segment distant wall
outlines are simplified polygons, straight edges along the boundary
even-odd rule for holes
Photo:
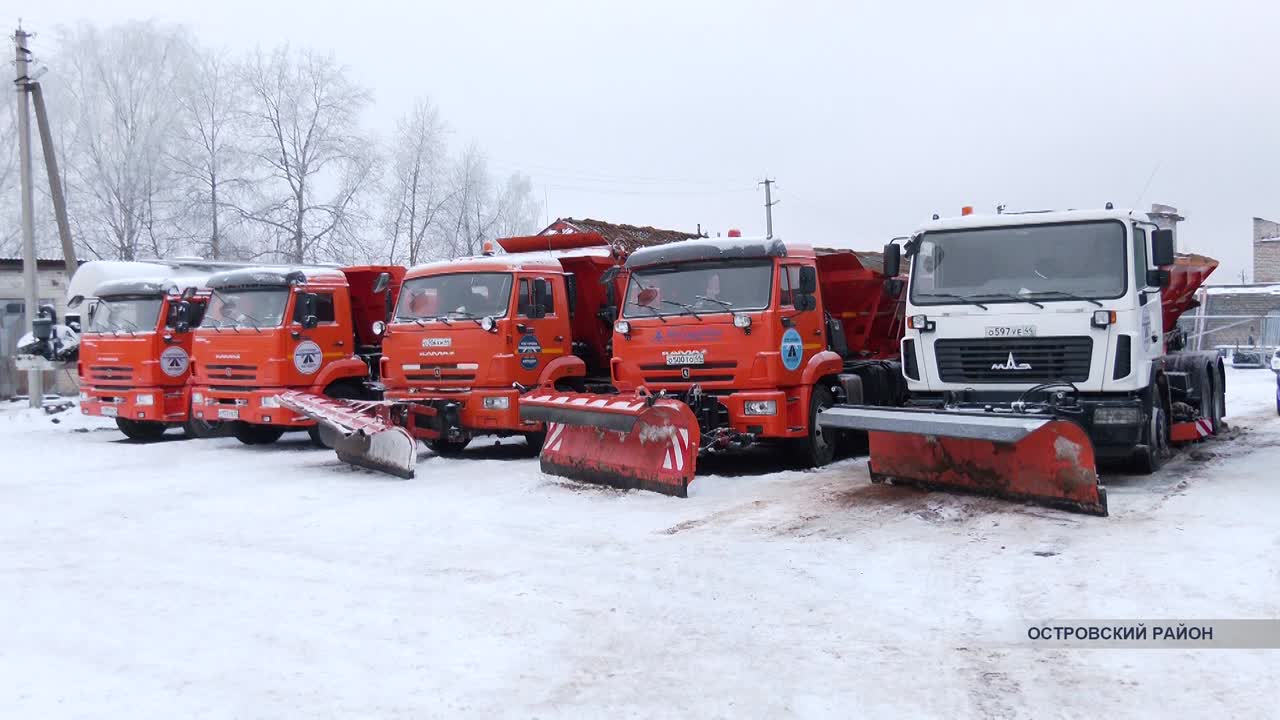
[[[1253,283],[1280,283],[1280,223],[1260,218],[1253,217]]]
[[[25,294],[21,263],[7,260],[0,260],[0,399],[27,392],[27,373],[16,371],[12,365],[12,358],[19,338],[29,330],[25,307],[19,313],[9,312],[12,305],[25,306]],[[38,266],[39,294],[42,302],[52,302],[57,309],[60,323],[66,314],[65,298],[67,279],[63,264],[42,261]],[[78,394],[78,380],[73,370],[45,373],[45,391],[69,395]]]

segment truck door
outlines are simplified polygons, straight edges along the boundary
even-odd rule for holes
[[[1140,227],[1134,227],[1133,232],[1134,266],[1135,286],[1139,292],[1140,337],[1138,339],[1139,347],[1143,347],[1145,356],[1152,357],[1162,354],[1161,342],[1164,330],[1162,326],[1163,319],[1161,291],[1160,287],[1149,287],[1147,277],[1149,252],[1147,231]]]
[[[298,373],[302,384],[314,383],[323,367],[334,360],[352,355],[354,339],[349,301],[345,290],[324,289],[315,291],[317,326],[308,330],[301,330],[303,310],[300,292],[294,295],[293,330],[300,330],[300,335],[292,344],[290,357],[294,371]]]
[[[533,383],[549,362],[568,353],[571,342],[568,320],[569,313],[567,299],[564,293],[564,284],[560,276],[526,276],[520,278],[518,284],[517,322],[526,328],[517,338],[516,354],[522,383]],[[542,307],[542,317],[536,317],[535,307]]]
[[[785,323],[781,330],[779,349],[781,354],[782,378],[786,383],[798,383],[804,366],[808,359],[824,348],[823,339],[822,305],[820,296],[815,292],[818,301],[815,310],[800,311],[795,308],[795,297],[800,294],[800,271],[803,263],[779,263],[776,285],[778,289],[780,314],[781,318],[790,318],[788,327]]]

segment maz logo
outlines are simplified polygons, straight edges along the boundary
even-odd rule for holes
[[[991,370],[1031,370],[1032,366],[1028,363],[1020,363],[1016,361],[1011,353],[1009,353],[1006,363],[996,363],[991,366]]]

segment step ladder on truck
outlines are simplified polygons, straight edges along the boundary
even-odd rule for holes
[[[608,382],[613,323],[622,289],[616,272],[628,253],[594,231],[500,238],[480,256],[431,263],[410,268],[384,336],[381,364],[382,401],[367,404],[286,392],[280,399],[287,407],[320,423],[343,461],[410,479],[415,473],[417,440],[423,440],[437,455],[458,455],[476,436],[523,437],[533,455],[542,447],[546,430],[543,421],[521,418],[519,407],[535,387],[582,391]]]
[[[614,324],[609,387],[578,393],[547,385],[530,392],[520,403],[521,419],[548,423],[540,461],[543,472],[624,488],[641,488],[684,498],[695,476],[699,455],[768,443],[783,448],[803,465],[816,466],[832,461],[836,436],[826,433],[814,422],[819,412],[839,402],[896,404],[904,391],[896,361],[901,330],[900,281],[879,271],[879,253],[825,250],[774,239],[748,239],[731,232],[728,238],[690,240],[635,251],[624,264],[625,293],[620,316]]]
[[[1218,264],[1208,257],[1176,253],[1177,210],[1160,204],[1148,213],[1108,208],[1104,209],[976,216],[967,207],[961,217],[933,220],[903,244],[886,247],[886,264],[893,270],[903,254],[911,262],[906,303],[907,327],[902,343],[903,371],[911,396],[906,408],[886,408],[847,403],[825,411],[818,422],[829,429],[868,431],[872,478],[942,489],[959,489],[1101,515],[1108,514],[1106,491],[1098,482],[1097,461],[1121,461],[1142,474],[1156,471],[1174,444],[1195,440],[1221,430],[1225,409],[1225,374],[1217,353],[1187,351],[1176,320],[1196,304],[1195,293]]]
[[[288,430],[307,430],[315,442],[329,444],[314,421],[282,405],[278,397],[287,391],[368,401],[376,399],[383,329],[404,274],[403,266],[366,266],[338,267],[285,265],[241,268],[215,273],[206,280],[210,293],[207,310],[193,335],[191,412],[198,420],[227,424],[232,434],[244,444],[272,444]]]

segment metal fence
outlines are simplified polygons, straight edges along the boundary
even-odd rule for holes
[[[1280,347],[1280,311],[1271,311],[1264,315],[1232,315],[1210,314],[1185,316],[1179,320],[1179,326],[1187,335],[1188,347],[1195,350],[1229,349],[1250,347],[1272,349]]]

